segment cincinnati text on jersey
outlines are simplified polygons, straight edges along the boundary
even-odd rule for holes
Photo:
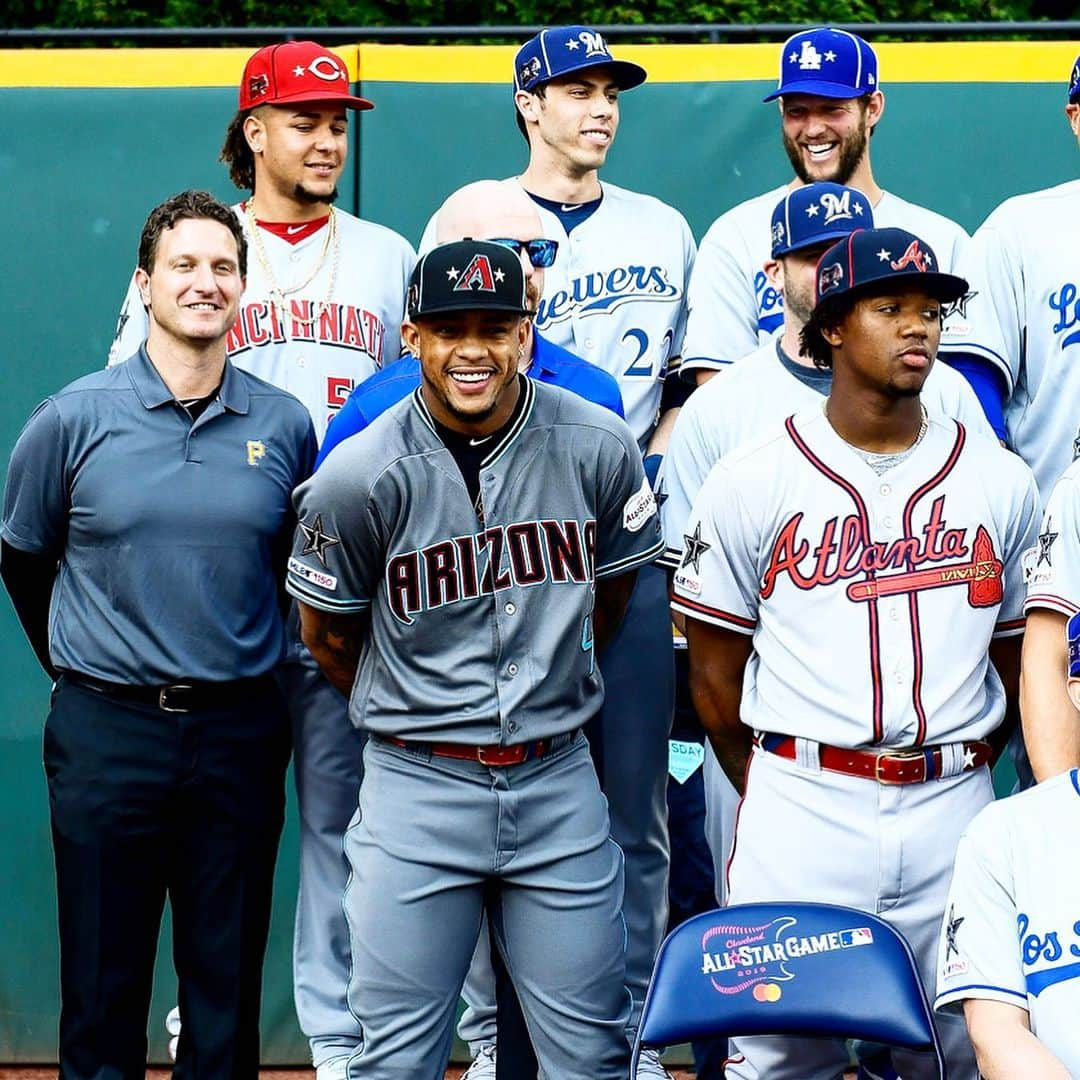
[[[324,303],[300,299],[290,299],[288,313],[283,317],[277,305],[265,300],[241,304],[236,323],[227,335],[226,346],[230,356],[241,354],[252,348],[288,342],[309,342],[321,345],[329,345],[361,352],[368,356],[379,366],[381,361],[385,328],[380,318],[371,311],[348,304],[333,302]]]
[[[593,272],[571,279],[566,288],[553,291],[539,302],[535,325],[541,330],[547,325],[561,321],[575,314],[581,316],[607,313],[626,303],[648,301],[673,301],[682,298],[682,289],[668,280],[667,269],[657,265],[649,267],[629,265],[604,272]]]
[[[559,584],[591,584],[595,577],[596,520],[581,521],[531,521],[491,527],[472,536],[456,537],[392,556],[386,564],[385,577],[389,609],[399,622],[412,626],[414,614],[491,594],[516,586],[525,587],[548,582]]]

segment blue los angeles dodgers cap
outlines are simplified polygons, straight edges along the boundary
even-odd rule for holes
[[[1080,677],[1080,612],[1070,618],[1067,625],[1067,632],[1069,663],[1068,677]]]
[[[786,41],[781,49],[778,87],[762,100],[768,102],[786,94],[802,93],[840,99],[860,97],[878,89],[878,69],[876,56],[870,45],[856,34],[828,27],[818,27],[797,33]]]
[[[1073,104],[1080,100],[1080,55],[1074,62],[1068,86],[1067,103]]]
[[[857,229],[872,229],[874,225],[872,206],[863,193],[852,188],[830,182],[818,182],[796,188],[788,192],[774,209],[771,222],[772,258],[777,258],[794,252],[840,239]]]
[[[880,294],[896,286],[921,287],[931,296],[947,304],[967,294],[968,284],[964,278],[936,270],[939,263],[931,247],[912,233],[898,228],[855,230],[829,248],[818,262],[815,281],[815,304],[835,296],[854,294],[858,296]]]
[[[647,77],[645,69],[634,63],[614,58],[601,34],[595,30],[581,25],[546,28],[520,47],[514,59],[514,90],[532,91],[553,79],[582,70],[603,65],[610,67],[621,90],[631,89],[643,83]]]

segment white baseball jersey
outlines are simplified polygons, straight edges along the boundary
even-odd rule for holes
[[[1080,609],[1080,460],[1069,466],[1053,487],[1047,504],[1037,542],[1024,558],[1024,569],[1028,592],[1025,610],[1041,609],[1055,610],[1069,618]]]
[[[939,948],[936,1008],[959,1010],[965,998],[998,1000],[1028,1010],[1031,1030],[1063,1063],[1071,1075],[1080,1075],[1080,916],[1080,782],[1075,768],[1017,795],[985,806],[969,825],[959,843]]]
[[[397,359],[401,351],[400,336],[407,286],[416,256],[407,241],[389,229],[335,209],[338,237],[327,247],[326,225],[295,244],[265,228],[258,229],[262,249],[276,284],[283,289],[308,277],[322,258],[318,272],[305,288],[285,295],[286,312],[270,300],[272,285],[249,234],[247,283],[235,326],[226,339],[229,356],[238,366],[293,394],[309,409],[320,444],[328,423],[356,386],[384,364]],[[127,360],[147,337],[148,319],[133,277],[122,309],[108,361],[110,365]],[[233,207],[248,231],[243,203]]]
[[[1080,245],[1080,184],[1080,180],[1005,200],[976,232],[961,268],[974,293],[967,306],[968,334],[942,346],[979,355],[997,365],[1009,387],[1005,415],[1011,445],[1033,469],[1044,501],[1057,478],[1080,453],[1080,381],[1073,372],[1080,362],[1080,272],[1076,253]]]
[[[680,371],[684,375],[696,369],[717,370],[741,359],[774,332],[783,320],[783,295],[769,285],[762,266],[771,256],[771,214],[788,189],[785,185],[741,203],[719,217],[704,235],[689,289],[687,327]],[[898,227],[906,229],[932,246],[942,271],[955,272],[969,240],[967,233],[953,220],[885,191],[873,209],[875,227]],[[943,342],[954,334],[952,317],[946,323]]]
[[[575,226],[568,236],[558,216],[537,204],[544,236],[560,243],[555,265],[545,270],[544,292],[534,321],[537,328],[549,340],[611,373],[618,381],[627,422],[644,451],[656,422],[669,360],[680,356],[685,327],[687,290],[697,248],[687,222],[679,212],[656,198],[602,183],[603,202],[587,220]],[[419,245],[422,253],[434,245],[434,216],[429,222]]]
[[[693,503],[712,466],[727,452],[762,435],[784,418],[823,400],[821,392],[795,377],[778,358],[778,338],[773,338],[725,372],[723,380],[713,379],[696,390],[680,410],[661,469],[657,487],[666,548],[661,564],[676,570],[682,559],[685,529]],[[967,379],[943,363],[935,363],[926,381],[921,397],[929,410],[960,421],[969,433],[997,440]]]
[[[845,746],[934,744],[984,737],[1000,723],[1004,710],[1004,689],[986,654],[991,637],[1023,632],[1021,554],[1033,542],[1039,514],[1034,479],[1022,461],[989,439],[968,436],[961,425],[937,413],[930,414],[926,435],[904,460],[880,476],[832,428],[818,404],[790,418],[763,439],[727,454],[710,472],[690,513],[683,557],[674,577],[674,608],[687,616],[754,636],[742,701],[742,720],[753,728]]]

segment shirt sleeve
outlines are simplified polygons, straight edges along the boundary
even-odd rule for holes
[[[619,575],[657,558],[662,553],[663,543],[654,493],[645,475],[641,456],[631,432],[622,421],[612,421],[620,425],[616,438],[605,439],[603,469],[606,474],[598,502],[596,532],[595,579]]]
[[[947,365],[960,374],[971,395],[960,397],[953,415],[971,430],[978,430],[973,425],[973,419],[967,398],[973,395],[981,413],[996,437],[1005,442],[1008,436],[1004,412],[1005,380],[1000,368],[984,357],[963,353],[948,356]]]
[[[350,395],[328,426],[314,466],[316,470],[320,468],[331,451],[343,441],[362,430],[368,424],[358,403],[358,395],[360,391],[358,386]]]
[[[660,564],[671,570],[678,569],[682,559],[687,525],[695,498],[718,457],[711,449],[705,436],[698,399],[692,397],[680,413],[672,430],[668,448],[659,474],[657,489],[665,548]]]
[[[148,332],[148,318],[133,274],[119,315],[114,335],[107,358],[107,366],[113,366],[126,360],[135,353],[146,339]]]
[[[1026,589],[1024,564],[1030,550],[1036,543],[1039,530],[1039,499],[1034,477],[1027,467],[1023,466],[1025,484],[1021,494],[1015,501],[1015,508],[1008,525],[1003,544],[1003,597],[994,634],[995,638],[1023,633]]]
[[[53,399],[47,399],[33,413],[20,434],[9,461],[0,534],[13,547],[29,553],[61,553],[66,543],[70,496],[65,464],[67,442],[59,411]]]
[[[989,839],[988,830],[976,828],[981,819],[977,818],[958,844],[953,876],[939,939],[935,1009],[958,1011],[966,998],[992,999],[1027,1009],[1027,995],[1017,936],[1017,915],[1012,874],[1008,862],[1008,838],[999,834]]]
[[[672,609],[687,616],[745,634],[753,634],[758,621],[759,579],[755,538],[758,531],[742,498],[731,470],[722,462],[711,470],[693,504],[687,524],[683,554],[674,575]]]
[[[1026,610],[1049,609],[1070,617],[1080,609],[1080,488],[1077,483],[1077,475],[1071,467],[1057,482],[1051,492],[1038,534],[1025,554],[1023,567],[1027,585]]]

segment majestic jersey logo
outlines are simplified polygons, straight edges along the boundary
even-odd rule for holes
[[[412,625],[415,614],[494,593],[515,586],[532,586],[547,581],[558,584],[588,584],[595,579],[596,520],[590,519],[581,524],[576,520],[528,522],[492,527],[472,536],[457,537],[393,556],[386,565],[385,576],[388,604],[395,619],[406,625]]]
[[[920,248],[918,240],[913,240],[904,253],[898,260],[891,261],[890,265],[893,270],[898,271],[913,265],[918,272],[925,273],[929,271],[933,261],[929,253]]]
[[[1073,328],[1080,320],[1080,304],[1077,287],[1074,283],[1066,282],[1057,293],[1052,292],[1048,300],[1049,307],[1059,316],[1053,326],[1053,333],[1057,334]],[[1061,348],[1080,342],[1080,329],[1066,335],[1061,342]]]
[[[452,290],[465,292],[478,291],[495,293],[496,289],[495,279],[488,256],[481,254],[476,254],[463,272],[459,273],[453,269],[446,271],[452,280],[456,280]]]
[[[308,342],[320,345],[331,345],[360,352],[370,357],[378,367],[381,360],[385,331],[381,319],[370,311],[348,304],[334,302],[318,305],[310,300],[292,299],[284,313],[276,304],[263,300],[241,304],[236,322],[226,337],[226,347],[231,357],[253,348],[289,342]]]
[[[638,301],[670,302],[682,298],[682,289],[668,280],[667,270],[657,264],[650,267],[629,265],[605,272],[597,271],[572,279],[567,287],[544,297],[539,303],[535,323],[538,328],[563,321],[576,313],[581,316],[607,313],[626,303]]]
[[[832,518],[825,522],[820,541],[814,548],[798,534],[804,515],[797,512],[781,529],[770,553],[770,561],[762,580],[761,598],[771,596],[779,579],[786,575],[797,588],[807,590],[864,575],[880,575],[848,584],[847,595],[852,601],[868,601],[892,595],[955,585],[967,585],[969,603],[974,607],[990,607],[1002,602],[1002,562],[996,557],[990,536],[984,527],[978,526],[974,540],[969,547],[966,529],[947,529],[943,523],[945,496],[939,496],[932,505],[930,516],[919,537],[903,537],[887,543],[862,542],[860,517]]]

